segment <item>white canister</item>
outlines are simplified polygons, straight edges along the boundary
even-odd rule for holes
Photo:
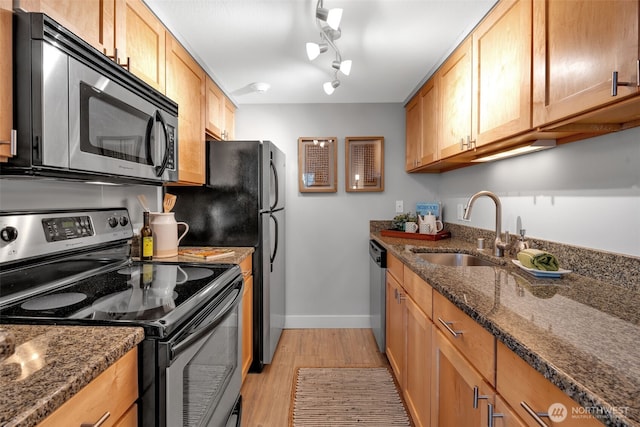
[[[178,246],[181,239],[185,236],[189,229],[188,223],[182,222],[176,222],[174,212],[162,213],[152,213],[149,214],[151,218],[150,223],[153,232],[154,244],[153,256],[159,258],[173,257],[178,255]],[[184,232],[178,237],[178,224],[185,227]]]

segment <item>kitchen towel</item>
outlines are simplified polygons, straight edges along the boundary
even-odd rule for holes
[[[529,248],[522,251],[518,252],[517,257],[522,265],[528,268],[545,271],[559,271],[559,265],[557,260],[554,255],[542,250]]]

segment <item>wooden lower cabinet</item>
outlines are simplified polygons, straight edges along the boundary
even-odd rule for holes
[[[481,375],[437,328],[433,328],[432,370],[431,389],[431,425],[441,427],[461,427],[486,426],[487,418],[487,404],[481,401],[489,399],[493,403],[494,394]],[[477,388],[477,405],[474,405],[474,393]]]
[[[406,312],[406,376],[404,390],[404,398],[416,427],[429,426],[430,408],[430,399],[431,355],[430,350],[432,346],[432,323],[425,313],[415,304],[411,298],[406,298],[405,302]]]
[[[588,415],[582,406],[574,401],[537,371],[502,343],[497,344],[497,374],[496,387],[498,392],[503,396],[505,400],[528,426],[537,427],[539,425],[525,408],[527,407],[549,425],[556,425],[564,427],[580,427],[603,426],[598,420]],[[549,413],[558,417],[553,423],[549,417]],[[567,416],[561,420],[563,414]]]
[[[242,329],[241,333],[242,351],[241,355],[242,365],[242,381],[244,382],[253,360],[253,287],[252,264],[252,259],[249,255],[240,265],[241,270],[244,277],[244,285],[242,305]]]
[[[61,426],[76,427],[95,424],[107,414],[109,414],[100,427],[130,427],[137,426],[137,409],[135,403],[138,397],[138,355],[137,348],[134,348],[117,361],[44,420],[38,427],[57,427]]]
[[[386,288],[386,354],[401,389],[405,386],[405,315],[404,301],[406,297],[401,286],[394,276],[387,271]]]

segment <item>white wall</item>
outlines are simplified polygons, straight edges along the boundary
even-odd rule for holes
[[[493,230],[495,222],[495,207],[489,199],[477,200],[469,224],[456,220],[456,204],[464,204],[474,192],[485,189],[496,192],[503,202],[503,228],[515,233],[517,228],[525,228],[531,237],[619,253],[640,256],[640,128],[560,146],[548,151],[444,173],[439,175],[411,174],[404,173],[404,110],[402,105],[309,104],[305,105],[243,105],[237,110],[236,135],[238,139],[268,139],[273,141],[287,154],[287,269],[287,312],[286,327],[368,327],[368,258],[366,247],[369,219],[391,219],[394,215],[394,200],[404,199],[406,209],[413,209],[417,201],[442,200],[445,220]],[[339,140],[338,162],[339,178],[337,194],[300,194],[297,185],[297,139],[302,136],[337,136]],[[385,189],[383,193],[355,194],[344,192],[344,136],[385,136]]]
[[[369,327],[368,278],[368,255],[369,219],[391,219],[395,214],[395,200],[404,200],[405,210],[415,210],[415,202],[434,200],[439,180],[439,175],[408,175],[404,173],[405,139],[404,107],[400,104],[344,104],[262,105],[241,105],[236,114],[236,139],[255,139],[272,140],[287,156],[286,222],[286,252],[287,312],[286,327]],[[344,141],[345,136],[383,136],[385,140],[385,191],[380,193],[347,193],[344,189],[345,146]],[[297,183],[298,137],[333,136],[338,137],[338,191],[334,193],[299,193]]]
[[[513,234],[523,227],[530,237],[640,257],[640,126],[629,130],[559,146],[551,150],[443,173],[439,193],[445,207],[445,221],[458,223],[491,230],[495,229],[495,204],[488,198],[479,199],[474,205],[469,223],[457,220],[457,204],[465,205],[472,194],[480,190],[491,190],[499,196],[502,204],[502,230],[508,230]]]

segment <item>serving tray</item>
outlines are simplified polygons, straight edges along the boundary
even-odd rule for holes
[[[448,231],[442,231],[435,234],[410,233],[398,230],[381,230],[381,236],[400,238],[422,240],[426,240],[435,241],[440,240],[451,237],[451,233]]]

